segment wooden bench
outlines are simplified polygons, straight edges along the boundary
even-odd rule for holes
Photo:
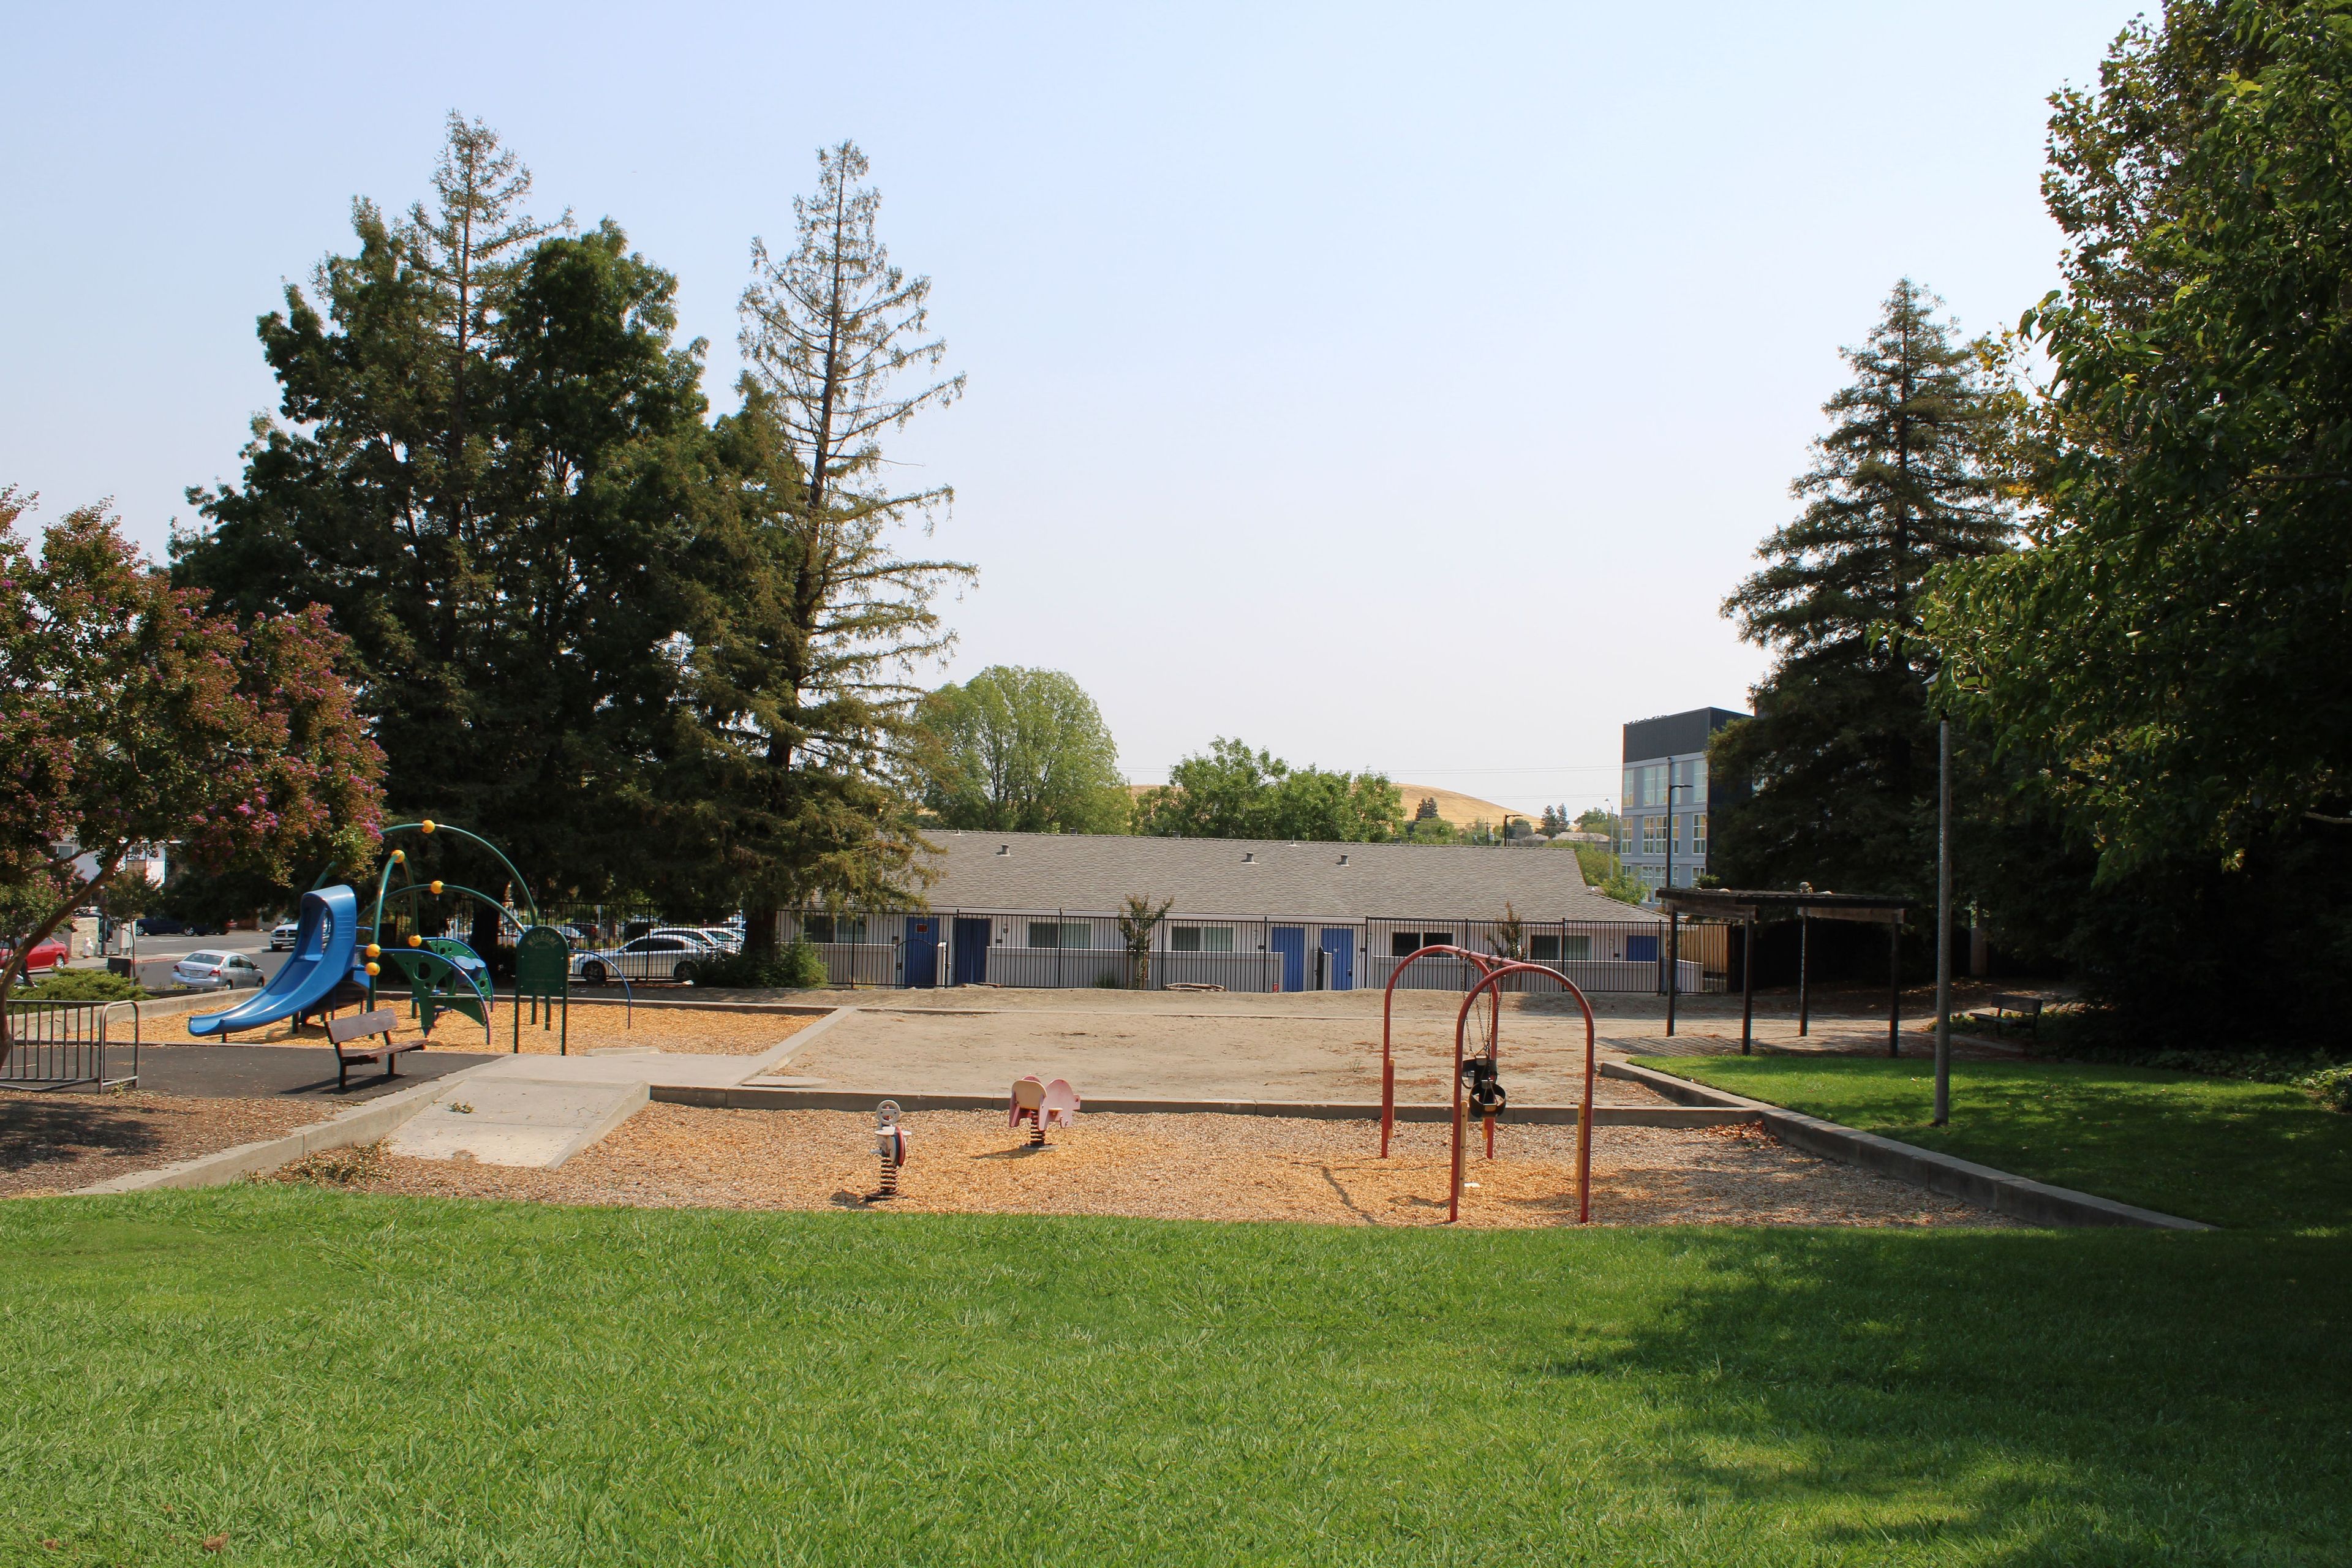
[[[2038,1038],[2038,1019],[2043,1006],[2042,1000],[2036,996],[2000,993],[1992,997],[1990,1008],[1970,1012],[1968,1016],[1973,1021],[1988,1024],[1998,1031],[2012,1014],[2022,1019],[2029,1030]]]
[[[400,1023],[400,1014],[394,1009],[377,1009],[347,1018],[331,1018],[327,1025],[328,1035],[338,1059],[338,1089],[345,1088],[349,1066],[382,1061],[386,1079],[396,1077],[396,1056],[404,1052],[423,1048],[426,1042],[422,1039],[396,1044],[388,1037]],[[349,1048],[352,1042],[365,1042],[375,1037],[383,1037],[372,1047],[363,1043],[357,1048]]]

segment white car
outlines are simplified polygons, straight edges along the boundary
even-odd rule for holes
[[[276,925],[270,932],[269,946],[271,951],[291,951],[296,947],[299,930],[299,921],[288,921]]]
[[[266,978],[259,965],[247,955],[201,950],[180,958],[172,968],[172,984],[176,988],[201,990],[226,990],[262,986]]]
[[[742,934],[725,928],[710,927],[662,927],[650,931],[649,935],[678,937],[699,942],[720,952],[730,952],[740,950]]]
[[[662,980],[684,983],[692,981],[697,964],[716,958],[717,951],[707,943],[679,935],[656,933],[638,937],[612,949],[574,952],[571,960],[572,973],[588,985],[604,985],[616,977],[631,981]]]

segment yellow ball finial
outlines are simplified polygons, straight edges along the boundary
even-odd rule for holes
[[[365,973],[372,977],[379,975],[381,972],[379,963],[372,962],[365,965]]]
[[[365,955],[371,960],[381,957],[382,951],[379,945],[372,942],[365,948]],[[369,973],[375,973],[374,968],[371,964]]]
[[[423,941],[421,935],[412,934],[407,939],[407,945],[412,948],[420,948]]]
[[[404,851],[395,849],[390,858],[395,863],[404,862]]]
[[[443,881],[439,879],[433,879],[428,886],[431,893],[437,896],[443,892],[444,887]]]
[[[419,824],[421,833],[428,835],[435,831],[436,824],[430,819],[425,819]]]

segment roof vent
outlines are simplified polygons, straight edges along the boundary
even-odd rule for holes
[[[1337,863],[1341,866],[1347,866],[1349,862],[1349,858],[1348,854],[1343,853],[1339,855]]]
[[[1247,864],[1255,863],[1255,856],[1254,852],[1245,852],[1242,858],[1243,863]]]
[[[1000,856],[1009,856],[1010,852],[1010,846],[1009,845],[1001,845],[996,852]]]

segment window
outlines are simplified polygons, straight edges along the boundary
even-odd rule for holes
[[[1695,855],[1704,857],[1707,852],[1708,817],[1706,813],[1697,813],[1692,818],[1692,850]]]
[[[802,919],[802,936],[811,943],[858,943],[866,941],[865,917],[840,916],[826,914],[810,914]]]
[[[1091,945],[1091,928],[1089,922],[1030,921],[1028,927],[1028,947],[1049,949],[1056,948],[1087,949]]]
[[[1665,852],[1667,818],[1662,816],[1643,817],[1641,822],[1641,842],[1643,854],[1662,854]]]
[[[1402,958],[1426,946],[1449,946],[1457,944],[1454,933],[1448,931],[1394,931],[1391,936],[1391,956]]]
[[[1590,960],[1591,937],[1584,934],[1536,934],[1530,937],[1530,957],[1535,963],[1573,962]]]
[[[1628,767],[1623,770],[1621,812],[1633,808],[1643,804],[1641,796],[1641,769]]]
[[[1229,926],[1181,926],[1171,928],[1170,935],[1171,951],[1189,952],[1230,952],[1234,951],[1234,929]]]

